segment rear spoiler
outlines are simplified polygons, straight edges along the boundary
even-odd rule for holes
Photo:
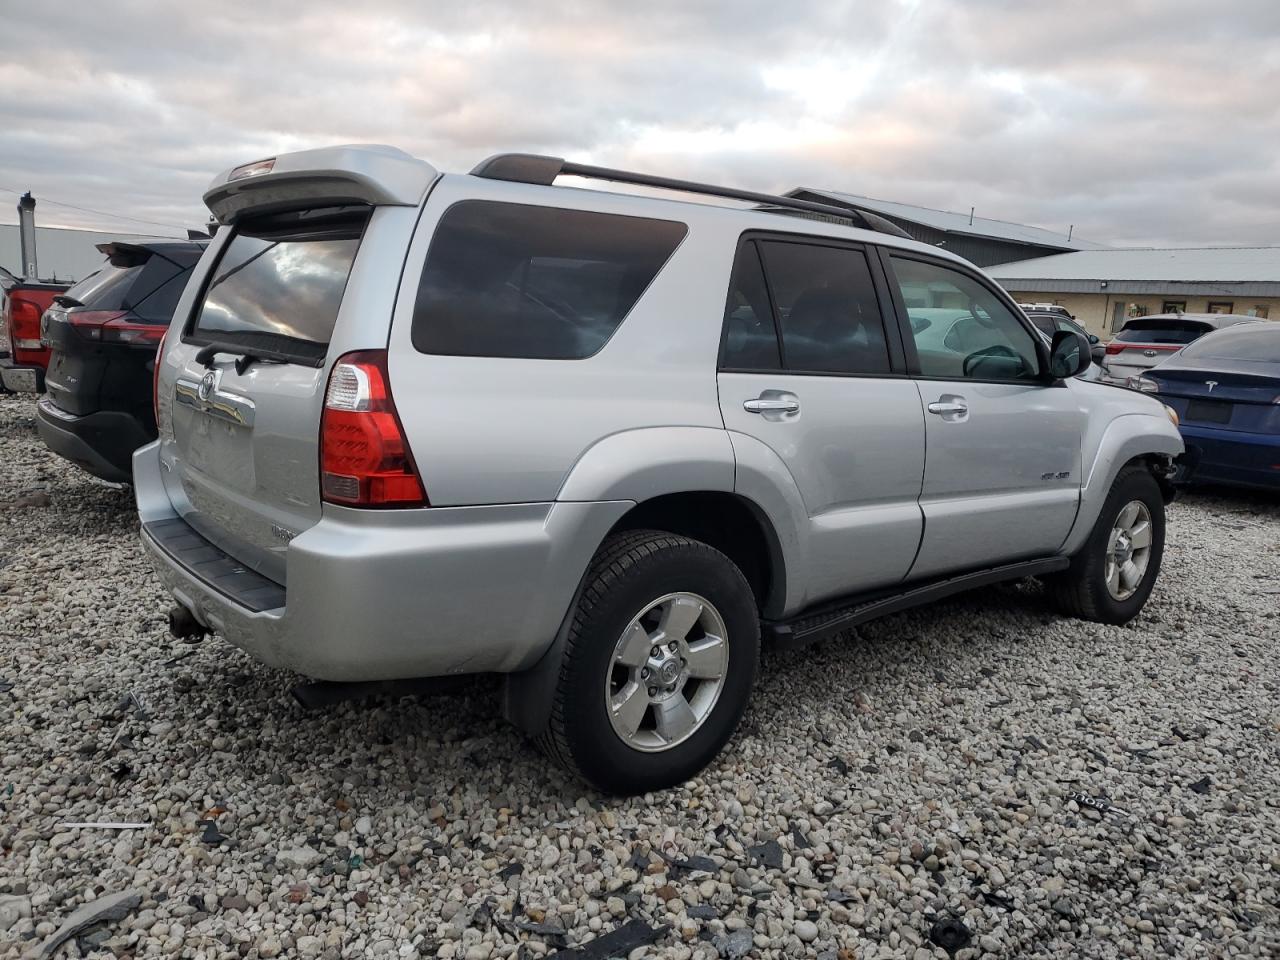
[[[356,144],[289,153],[232,168],[216,177],[204,195],[204,202],[218,222],[228,225],[247,212],[263,213],[316,205],[333,206],[354,203],[418,206],[438,174],[434,167],[391,146]]]

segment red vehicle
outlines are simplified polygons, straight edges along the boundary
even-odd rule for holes
[[[40,322],[43,313],[53,302],[54,297],[68,289],[69,284],[21,280],[8,275],[0,279],[0,288],[3,292],[3,305],[0,314],[0,382],[6,390],[18,392],[39,392],[43,390],[45,372],[49,362],[50,352],[41,342]]]

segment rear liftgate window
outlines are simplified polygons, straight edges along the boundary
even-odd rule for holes
[[[606,343],[687,233],[684,223],[572,210],[479,200],[458,202],[445,213],[435,231],[419,286],[412,325],[412,342],[419,352],[442,355],[547,359],[581,359],[593,355]]]
[[[240,224],[214,270],[189,339],[198,344],[219,343],[318,366],[323,363],[348,278],[368,217],[368,208],[308,211],[251,219]]]

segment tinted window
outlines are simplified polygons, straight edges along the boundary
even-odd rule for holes
[[[1134,343],[1176,344],[1188,344],[1196,340],[1211,328],[1204,324],[1190,321],[1166,320],[1162,321],[1144,321],[1130,322],[1115,337],[1116,341]]]
[[[182,293],[191,274],[191,269],[187,268],[173,273],[141,301],[134,306],[139,318],[166,324],[171,320]]]
[[[1051,336],[1055,331],[1055,320],[1052,316],[1041,314],[1034,314],[1029,316],[1032,323],[1037,329],[1046,334]]]
[[[315,211],[297,214],[251,219],[240,225],[215,266],[192,331],[198,342],[222,341],[263,349],[285,349],[311,359],[323,359],[368,214],[357,215]]]
[[[436,228],[419,285],[412,327],[412,341],[417,350],[431,354],[548,359],[581,359],[596,353],[612,335],[686,234],[684,223],[581,211],[486,201],[462,201],[449,208]]]
[[[115,310],[126,309],[126,298],[134,281],[144,269],[144,264],[138,263],[123,267],[105,263],[101,268],[68,289],[65,295],[88,307],[98,310]]]
[[[784,364],[789,370],[846,373],[887,373],[890,368],[883,322],[865,254],[858,250],[801,243],[762,241],[760,245],[781,332]]]
[[[1280,362],[1280,324],[1262,327],[1250,324],[1227,329],[1199,339],[1182,353],[1183,357],[1241,360],[1268,362]]]
[[[781,367],[777,335],[757,247],[753,241],[741,244],[735,263],[724,318],[724,344],[721,364],[723,368],[743,370],[773,370]]]
[[[992,290],[964,273],[936,264],[896,257],[891,258],[901,294],[911,316],[925,315],[933,322],[919,330],[913,321],[913,335],[922,375],[949,379],[1026,380],[1038,377],[1039,363],[1032,333]]]

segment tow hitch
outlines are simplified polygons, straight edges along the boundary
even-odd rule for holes
[[[186,607],[179,604],[170,608],[168,612],[168,628],[171,635],[176,638],[185,642],[194,643],[202,640],[209,634],[209,629],[197,620],[191,611]]]

